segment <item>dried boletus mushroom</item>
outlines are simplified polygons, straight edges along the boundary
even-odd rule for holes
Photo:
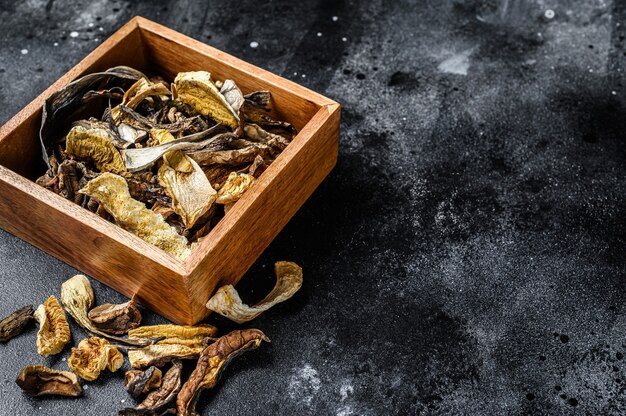
[[[139,398],[140,396],[160,387],[162,382],[162,373],[160,369],[154,366],[152,366],[144,371],[138,370],[130,370],[125,373],[125,387],[128,393],[135,399]]]
[[[134,297],[130,301],[122,304],[104,304],[94,308],[89,311],[88,316],[93,326],[101,331],[109,334],[120,335],[127,333],[131,329],[138,327],[140,325],[142,317],[140,312],[136,306],[136,300]]]
[[[70,328],[64,311],[55,296],[50,296],[43,304],[39,305],[37,309],[34,313],[34,317],[40,326],[36,339],[38,353],[44,357],[56,354],[62,351],[65,346],[70,340]]]
[[[141,415],[146,416],[170,414],[171,413],[176,414],[175,410],[170,410],[174,405],[174,401],[181,388],[181,382],[182,364],[180,360],[174,360],[172,366],[163,377],[161,387],[157,390],[150,392],[142,402],[134,408],[127,408],[119,411],[119,416],[137,416]]]
[[[111,372],[115,372],[123,365],[124,359],[122,354],[105,339],[97,337],[90,337],[92,338],[83,339],[79,344],[78,348],[72,348],[71,354],[68,360],[68,365],[72,371],[82,378],[88,381],[92,381],[98,378],[100,372],[106,368]]]
[[[53,395],[68,396],[74,397],[82,395],[82,389],[75,374],[67,371],[59,371],[40,365],[31,365],[24,368],[16,379],[18,386],[27,394],[31,396]]]
[[[33,318],[33,305],[28,305],[14,312],[0,321],[0,342],[6,342],[23,332],[27,325]]]

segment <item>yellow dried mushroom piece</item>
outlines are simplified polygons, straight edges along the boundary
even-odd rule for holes
[[[226,180],[218,192],[216,202],[220,204],[230,204],[239,200],[244,193],[246,191],[251,187],[255,180],[254,176],[244,173],[231,172]]]
[[[204,348],[203,344],[193,345],[171,344],[155,344],[141,348],[128,350],[128,358],[132,368],[145,368],[151,366],[160,366],[170,361],[175,358],[182,359],[194,359],[198,357]]]
[[[105,172],[121,173],[127,170],[121,155],[114,145],[112,139],[106,130],[94,128],[88,129],[82,126],[74,126],[67,135],[66,140],[66,151],[68,155],[78,159],[92,161],[100,171]]]
[[[150,210],[142,203],[132,198],[127,184],[123,177],[109,173],[104,173],[89,182],[79,192],[87,195],[96,200],[115,220],[116,224],[147,242],[156,246],[178,258],[185,259],[191,252],[186,238],[178,234],[175,229],[164,221],[162,216]]]
[[[70,340],[70,328],[64,311],[55,296],[50,296],[45,302],[38,307],[33,316],[40,326],[36,341],[38,353],[44,357],[56,354],[62,351],[65,346]]]
[[[181,72],[176,76],[174,84],[179,100],[194,109],[197,113],[210,118],[221,124],[225,125],[234,129],[238,127],[239,123],[239,117],[217,88],[211,79],[210,73],[203,71],[198,71],[194,72]]]
[[[111,372],[115,372],[123,365],[124,359],[122,354],[105,339],[97,337],[92,337],[84,339],[79,343],[78,348],[72,348],[71,354],[68,363],[69,368],[80,377],[88,381],[92,381],[98,378],[100,372],[106,368]]]
[[[185,326],[169,324],[158,325],[143,326],[132,329],[128,332],[128,338],[158,338],[165,337],[165,339],[172,338],[178,338],[187,339],[213,337],[217,334],[217,328],[209,324],[204,324],[193,326]]]
[[[280,261],[275,263],[275,272],[277,279],[275,286],[269,294],[262,300],[253,307],[244,304],[235,288],[231,285],[227,285],[220,287],[207,304],[207,308],[231,320],[241,324],[250,321],[273,306],[290,298],[302,287],[303,277],[302,268],[292,262]]]

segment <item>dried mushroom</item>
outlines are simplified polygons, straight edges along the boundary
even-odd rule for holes
[[[40,305],[34,313],[34,317],[40,327],[37,336],[36,344],[38,353],[44,357],[56,354],[62,351],[65,346],[70,340],[70,328],[66,318],[65,313],[55,296],[50,296],[44,303]]]
[[[182,344],[160,344],[158,343],[141,348],[133,349],[128,350],[128,358],[132,368],[145,368],[151,366],[160,366],[170,361],[175,358],[184,359],[194,359],[198,357],[205,346],[201,343],[188,345]]]
[[[239,200],[245,191],[247,191],[254,182],[255,178],[251,174],[231,172],[225,182],[218,191],[216,202],[220,204],[228,204],[233,203]]]
[[[33,305],[29,305],[21,308],[0,321],[0,342],[4,343],[22,333],[26,327],[33,318]]]
[[[213,80],[210,73],[203,71],[178,73],[172,82],[157,76],[149,77],[129,67],[115,67],[106,71],[85,76],[54,93],[44,104],[40,137],[47,170],[36,179],[36,183],[112,222],[177,257],[183,259],[205,238],[257,176],[269,166],[290,142],[297,132],[288,122],[273,119],[278,113],[272,107],[271,92],[259,91],[244,95],[233,79]],[[236,184],[230,182],[221,194],[220,202],[216,205],[217,193],[232,172],[238,174]],[[110,174],[119,175],[125,182],[111,179]]]
[[[125,373],[125,387],[128,393],[135,399],[137,399],[147,393],[160,387],[162,382],[162,373],[160,369],[154,366],[152,366],[144,371],[138,370],[130,370]]]
[[[220,338],[214,343],[206,347],[202,352],[198,360],[197,366],[181,389],[176,401],[177,413],[178,416],[190,416],[195,415],[195,405],[202,390],[213,388],[217,382],[223,370],[233,358],[245,352],[259,347],[262,341],[270,342],[264,333],[256,329],[247,329],[245,330],[235,330]]]
[[[120,335],[125,334],[131,329],[138,327],[141,322],[142,317],[140,312],[136,305],[136,299],[134,298],[129,301],[122,304],[104,304],[94,308],[89,311],[88,316],[93,326],[102,331],[108,334]]]
[[[198,113],[214,120],[219,123],[233,128],[237,128],[239,124],[239,117],[235,111],[216,87],[211,78],[210,73],[203,71],[198,71],[194,72],[185,72],[177,74],[174,84],[178,99],[192,108]]]
[[[280,261],[275,263],[275,271],[277,279],[276,283],[273,289],[262,301],[251,307],[243,303],[238,293],[232,285],[227,285],[220,287],[207,304],[207,308],[220,314],[231,320],[241,324],[250,321],[273,306],[290,298],[300,289],[303,281],[303,276],[302,269],[296,264],[292,262]]]
[[[51,369],[41,365],[31,365],[24,368],[18,376],[16,382],[23,391],[30,396],[54,395],[76,397],[82,395],[82,389],[75,374],[67,371],[60,371]]]
[[[190,252],[186,238],[180,235],[169,225],[165,222],[161,216],[148,209],[145,205],[134,199],[130,195],[128,186],[124,178],[110,173],[104,173],[88,183],[80,192],[85,194],[96,200],[115,218],[116,224],[146,241],[181,259],[186,258]]]
[[[79,343],[78,348],[72,348],[70,357],[68,360],[68,365],[71,370],[85,380],[90,381],[96,380],[102,370],[107,369],[112,372],[116,371],[123,365],[124,359],[121,353],[105,339],[97,337],[92,337],[84,339]]]
[[[155,416],[173,413],[169,409],[174,406],[174,401],[181,388],[182,363],[178,360],[174,360],[172,366],[163,377],[161,387],[157,390],[150,392],[142,402],[134,408],[130,408],[124,409],[119,412],[119,416]]]
[[[169,324],[144,326],[130,330],[128,333],[128,338],[165,338],[158,343],[165,343],[169,339],[194,339],[198,338],[202,339],[215,336],[217,333],[217,328],[209,324],[204,324],[193,326],[185,326]]]
[[[69,279],[61,285],[61,301],[65,309],[83,329],[91,333],[96,335],[130,345],[139,346],[143,346],[151,344],[155,341],[147,338],[133,340],[121,338],[105,333],[94,326],[91,322],[88,316],[88,311],[92,308],[94,301],[94,295],[92,286],[86,276],[78,274]]]

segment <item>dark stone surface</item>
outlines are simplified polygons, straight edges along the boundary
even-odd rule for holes
[[[125,1],[0,0],[0,123],[9,118],[132,16],[141,14],[341,101],[344,106],[339,163],[334,171],[259,260],[239,286],[245,301],[258,300],[272,284],[271,265],[278,259],[292,259],[305,267],[305,286],[292,300],[279,306],[254,321],[274,342],[233,362],[216,389],[202,396],[203,414],[272,415],[495,414],[625,414],[626,292],[626,186],[624,45],[626,8],[621,1],[530,0],[486,1],[370,1],[255,2]],[[65,368],[60,358],[44,359],[36,355],[34,329],[0,348],[0,414],[111,414],[131,401],[122,388],[122,372],[90,384],[83,399],[28,399],[12,381],[25,363],[45,363]],[[2,290],[0,312],[4,315],[27,303],[38,304],[76,271],[12,236],[2,232],[0,240]],[[116,303],[123,297],[95,282],[97,299]],[[162,320],[146,313],[148,323]],[[74,343],[84,335],[75,328]],[[213,318],[225,330],[232,326]]]

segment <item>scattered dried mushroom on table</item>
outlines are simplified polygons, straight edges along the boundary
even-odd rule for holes
[[[43,155],[48,169],[36,182],[42,186],[92,211],[152,244],[181,259],[190,255],[192,245],[204,237],[290,142],[297,132],[290,123],[274,119],[270,91],[258,91],[244,96],[233,80],[215,81],[207,71],[179,72],[171,85],[158,77],[148,77],[139,71],[126,67],[116,67],[103,72],[86,75],[53,94],[44,104],[40,134]],[[85,108],[96,109],[99,102],[101,109],[97,116],[70,122],[85,115]]]
[[[16,382],[21,389],[27,394],[31,396],[54,395],[67,396],[74,397],[82,395],[82,389],[75,374],[71,372],[54,370],[41,365],[31,365],[24,368],[18,376]]]
[[[70,328],[63,310],[56,297],[52,295],[42,304],[37,309],[34,313],[34,317],[40,326],[36,339],[38,353],[44,357],[57,354],[62,351],[65,346],[70,340]]]
[[[0,321],[0,342],[6,342],[23,332],[26,327],[33,318],[33,305],[29,305],[21,308]]]
[[[108,334],[121,335],[126,333],[130,330],[139,326],[141,322],[142,317],[140,312],[136,305],[136,298],[133,298],[129,301],[122,304],[104,304],[91,309],[87,315],[94,327]]]
[[[123,355],[105,339],[97,337],[92,337],[84,339],[79,343],[78,348],[72,348],[70,357],[67,362],[70,369],[79,376],[88,381],[92,381],[98,378],[102,370],[107,369],[112,372],[116,371],[123,365],[124,361]]]

